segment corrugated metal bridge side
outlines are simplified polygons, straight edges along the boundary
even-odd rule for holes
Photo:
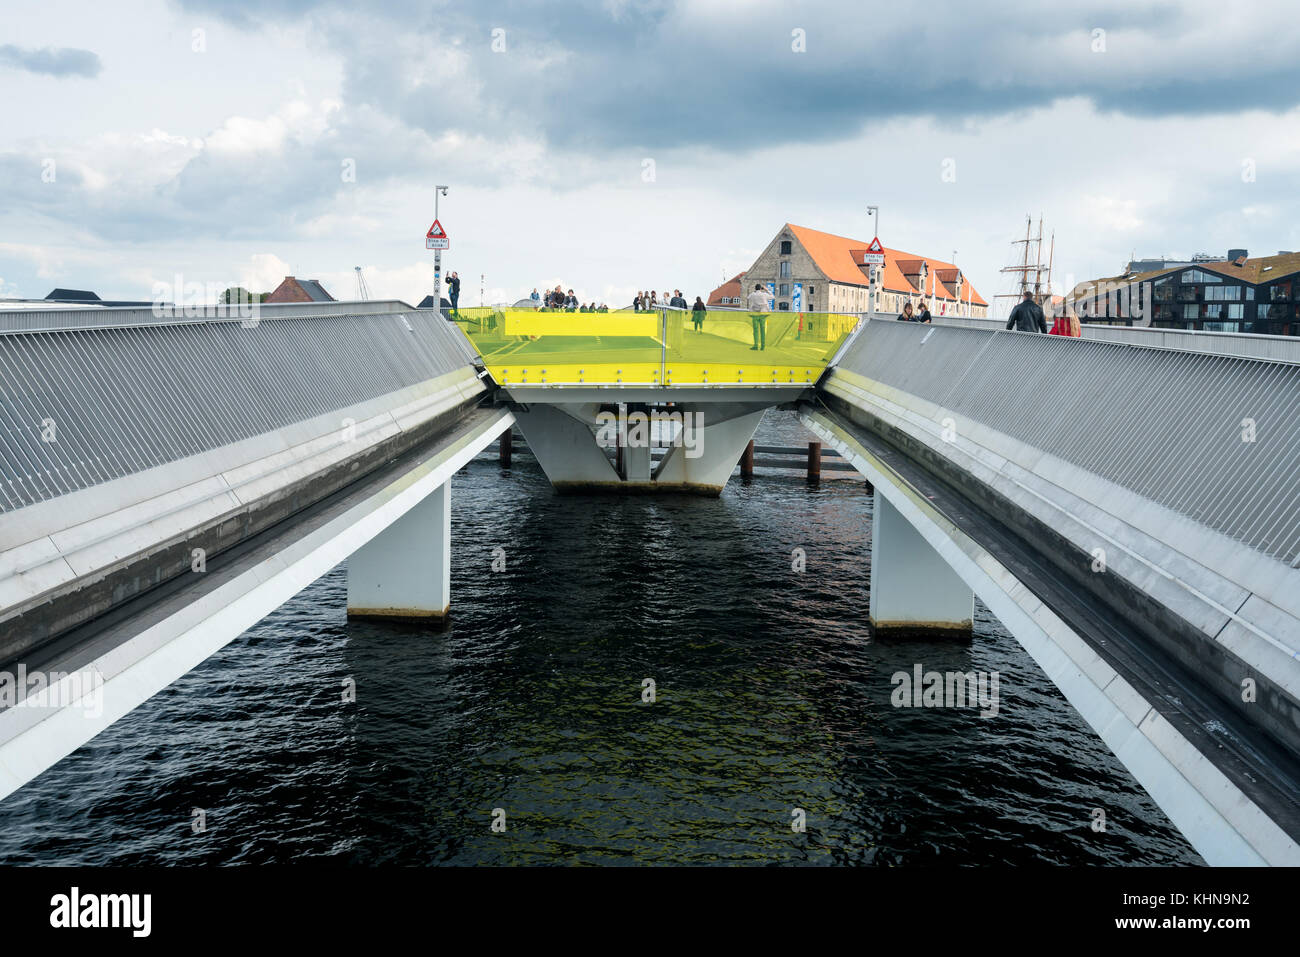
[[[157,319],[147,309],[96,310],[94,315],[68,312],[0,315],[0,371],[0,510],[16,509],[258,435],[411,386],[470,363],[473,355],[463,337],[432,313],[414,310],[359,313],[342,304],[329,308],[271,310],[256,322],[246,319]]]
[[[397,459],[474,426],[466,419],[485,391],[465,336],[435,312],[392,303],[288,304],[256,316],[173,317],[146,309],[60,310],[0,314],[0,663],[18,659],[190,569],[194,549],[211,558],[300,513]]]
[[[1300,487],[1294,471],[1300,459],[1300,365],[1061,337],[872,321],[869,338],[860,338],[842,357],[837,366],[913,394],[1057,456],[1183,514],[1295,567],[1300,556]]]

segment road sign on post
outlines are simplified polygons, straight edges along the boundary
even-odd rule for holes
[[[863,254],[863,265],[869,267],[870,282],[867,313],[871,314],[877,311],[879,303],[878,287],[885,259],[884,248],[877,237],[874,237],[867,249]]]
[[[440,250],[449,249],[449,239],[445,231],[439,221],[435,220],[426,235],[426,249]]]

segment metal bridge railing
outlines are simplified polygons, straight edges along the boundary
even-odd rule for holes
[[[85,305],[62,308],[25,308],[20,304],[12,309],[0,301],[0,334],[20,332],[190,324],[197,322],[237,322],[246,324],[283,318],[300,318],[306,314],[317,316],[370,315],[412,311],[414,307],[398,300],[371,300],[354,302],[270,303],[252,303],[225,305],[208,304],[104,307]]]
[[[235,320],[195,320],[158,324],[114,310],[127,320],[116,325],[0,333],[0,511],[16,509],[258,435],[412,386],[471,364],[473,357],[462,336],[433,310],[350,312],[341,304],[288,304],[251,326]]]
[[[1300,336],[1283,336],[1247,333],[1204,331],[1153,327],[1125,326],[1086,322],[1081,325],[1082,338],[1159,348],[1166,348],[1300,363]],[[958,326],[996,331],[1005,327],[1005,320],[942,316],[934,316],[934,324]],[[879,316],[884,319],[894,316]],[[1048,318],[1049,329],[1052,321]]]
[[[842,356],[837,366],[922,398],[1074,464],[1294,566],[1300,562],[1300,365],[1281,362],[1036,334],[884,321],[868,322]]]

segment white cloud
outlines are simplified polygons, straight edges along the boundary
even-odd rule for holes
[[[764,57],[790,57],[788,29],[770,33],[775,4],[761,3],[739,20],[722,0],[684,6],[610,3],[588,29],[636,28],[639,41],[703,43],[722,30],[753,57],[727,60],[727,50],[702,47],[709,69],[738,84],[732,91],[632,43],[607,60],[571,11],[522,12],[507,28],[508,54],[489,53],[490,27],[447,9],[394,37],[400,5],[370,15],[335,7],[280,27],[242,31],[209,16],[209,53],[188,52],[193,13],[158,7],[138,37],[89,6],[85,18],[102,36],[105,70],[74,102],[60,89],[39,105],[19,100],[0,141],[8,191],[0,216],[0,271],[26,293],[47,280],[135,299],[155,275],[225,278],[267,292],[289,273],[322,280],[339,299],[353,296],[355,264],[364,263],[372,294],[416,301],[432,290],[432,260],[420,240],[433,215],[432,183],[453,185],[442,212],[454,244],[444,263],[465,276],[464,299],[477,304],[480,272],[487,274],[487,301],[511,301],[557,281],[583,298],[625,303],[637,289],[677,286],[693,298],[746,267],[785,220],[869,239],[868,203],[881,205],[882,238],[888,245],[947,260],[952,251],[987,299],[1004,289],[1012,240],[1029,213],[1056,230],[1057,269],[1084,278],[1113,274],[1132,253],[1299,247],[1300,112],[1236,111],[1233,115],[1139,116],[1096,110],[1083,95],[1181,74],[1188,59],[1202,75],[1232,81],[1242,57],[1209,54],[1225,44],[1260,62],[1295,38],[1290,18],[1265,30],[1263,18],[1163,18],[1119,2],[1095,5],[1108,32],[1107,54],[1085,50],[1088,29],[1008,14],[977,37],[975,8],[919,24],[905,10],[873,9],[871,43],[913,37],[888,63],[924,62],[927,83],[964,82],[978,65],[981,93],[952,115],[870,119],[851,112],[814,136],[811,110],[842,93],[861,96],[861,70],[826,76],[815,71],[865,41],[851,29],[827,30],[829,14],[809,21],[809,53],[791,82],[788,101],[765,105],[759,146],[749,149],[681,133],[679,120],[705,124],[753,105],[744,101],[745,73]],[[534,97],[556,74],[586,68],[592,105],[618,96],[633,125],[612,145],[599,138],[601,117],[571,102],[541,103]],[[1003,87],[1036,88],[1072,76],[1078,97],[998,107]],[[644,112],[662,90],[624,87],[657,71],[676,100],[670,117]],[[43,156],[59,160],[59,183],[38,181]],[[641,160],[656,159],[657,180],[643,183]],[[1243,152],[1256,164],[1256,180],[1242,181]],[[356,182],[339,177],[345,157],[356,161]],[[939,178],[944,159],[955,161],[955,181]],[[64,43],[95,48],[85,35],[69,35]],[[546,134],[558,122],[570,147]],[[1151,104],[1133,87],[1134,112]]]
[[[292,267],[273,253],[256,253],[251,256],[247,262],[236,270],[239,280],[238,285],[254,293],[270,292],[276,288],[285,277],[292,274]]]

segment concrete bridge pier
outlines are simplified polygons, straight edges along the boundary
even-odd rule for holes
[[[450,520],[451,480],[447,479],[409,511],[352,554],[348,561],[347,615],[357,617],[441,622],[448,615],[450,600]]]
[[[974,594],[948,563],[883,495],[878,486],[873,493],[873,528],[872,537],[869,618],[876,633],[885,636],[946,637],[969,638],[972,632]]]
[[[608,402],[531,402],[513,412],[519,429],[554,488],[560,491],[690,492],[717,496],[728,480],[768,406],[797,395],[800,387],[791,387],[790,394],[760,401],[723,400],[675,402],[670,409],[650,402],[630,401],[618,404],[628,416],[654,417],[660,427],[654,442],[665,451],[656,464],[648,430],[640,439],[623,439],[626,420],[620,425],[619,454],[613,462],[598,439],[602,429],[610,426]],[[676,415],[673,437],[668,437],[669,421],[664,417]]]

